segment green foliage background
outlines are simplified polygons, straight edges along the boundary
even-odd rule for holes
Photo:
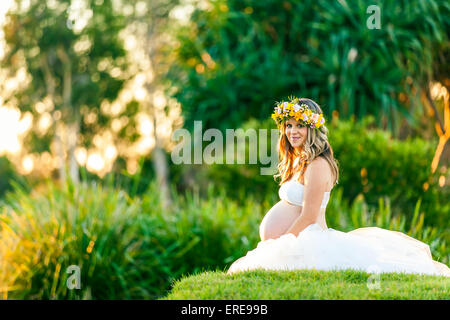
[[[280,1],[276,0],[210,0],[211,8],[207,10],[195,9],[189,25],[176,29],[178,44],[169,77],[172,84],[170,91],[182,104],[187,128],[192,128],[193,120],[204,120],[204,127],[227,128],[238,127],[251,117],[262,120],[270,116],[274,102],[285,98],[290,94],[311,98],[322,106],[328,120],[336,109],[344,119],[354,115],[358,120],[369,114],[375,116],[379,127],[388,128],[398,137],[402,120],[406,119],[413,127],[418,124],[422,113],[420,93],[426,90],[429,80],[445,80],[447,76],[441,71],[448,70],[450,7],[446,1],[377,1],[357,0],[353,1],[303,0]],[[376,4],[380,7],[381,29],[368,29],[366,22],[370,15],[366,12],[367,6]],[[174,48],[170,47],[167,52],[173,52]]]
[[[335,1],[213,0],[209,9],[195,9],[190,24],[169,29],[179,42],[164,48],[170,69],[163,80],[170,84],[167,93],[181,102],[186,128],[192,129],[193,120],[203,120],[203,128],[274,129],[275,125],[270,117],[273,103],[292,94],[312,98],[322,106],[330,129],[329,138],[340,166],[340,182],[333,190],[327,210],[328,226],[345,232],[359,227],[374,226],[403,232],[428,244],[435,260],[449,264],[449,183],[440,186],[439,179],[450,177],[450,167],[442,166],[432,175],[430,165],[437,143],[436,139],[426,139],[425,133],[434,123],[424,116],[422,98],[431,80],[448,84],[450,6],[446,1],[428,0],[374,1]],[[113,171],[103,180],[81,167],[82,184],[34,181],[33,191],[17,186],[0,202],[0,297],[21,299],[153,299],[165,295],[175,280],[185,275],[210,270],[222,270],[259,243],[258,226],[265,213],[278,201],[278,185],[272,176],[262,176],[258,165],[174,165],[166,153],[170,168],[170,178],[174,205],[166,211],[160,201],[160,190],[150,158],[141,159],[138,174],[125,173],[125,159],[119,158]],[[7,41],[16,46],[5,61],[14,64],[20,50],[34,79],[29,88],[14,98],[19,99],[22,110],[33,110],[34,103],[48,94],[43,63],[47,62],[54,73],[58,90],[55,94],[55,111],[64,107],[62,85],[65,66],[56,53],[63,47],[71,57],[74,81],[71,106],[75,111],[97,113],[102,99],[114,99],[126,80],[98,70],[98,63],[105,58],[111,61],[110,67],[126,68],[125,51],[116,34],[127,24],[123,16],[113,14],[113,1],[88,1],[98,12],[81,36],[66,28],[68,1],[59,1],[61,12],[52,12],[39,1],[31,1],[30,13],[12,15],[5,33]],[[86,146],[91,144],[91,137],[109,125],[109,119],[100,116],[91,127],[80,124],[80,142]],[[0,197],[11,188],[8,181],[20,179],[7,162],[0,158]],[[66,269],[73,264],[82,268],[82,290],[68,290]],[[382,29],[368,29],[366,8],[372,4],[380,5]],[[35,151],[47,150],[52,139],[52,131],[45,137],[33,137],[26,143]],[[73,42],[89,36],[94,46],[78,57],[72,49]],[[130,120],[131,131],[124,127],[118,136],[131,141],[137,139],[135,122]],[[410,139],[396,139],[405,120],[410,123]],[[140,108],[134,100],[120,116],[134,116]],[[61,121],[73,122],[73,114],[67,110]]]

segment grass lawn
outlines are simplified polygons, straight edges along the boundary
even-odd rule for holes
[[[220,271],[211,271],[184,277],[175,281],[172,289],[168,295],[160,300],[176,300],[180,299],[195,300],[285,300],[325,299],[329,300],[380,299],[401,299],[416,300],[429,299],[450,300],[450,279],[442,276],[432,276],[390,273],[384,273],[377,275],[359,271],[348,270],[338,271],[300,270],[292,271],[269,271],[257,270],[230,275]]]

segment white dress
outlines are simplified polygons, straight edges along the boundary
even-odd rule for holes
[[[276,270],[291,270],[300,269],[335,270],[353,269],[372,273],[395,272],[434,275],[450,276],[450,268],[444,264],[433,260],[430,250],[428,245],[401,232],[388,230],[376,227],[369,227],[356,229],[349,232],[343,232],[331,228],[323,229],[318,223],[308,225],[297,237],[290,233],[275,239],[260,241],[255,249],[248,251],[246,255],[234,262],[228,270],[227,274],[257,269]],[[281,186],[279,192],[280,198],[296,205],[303,205],[303,185],[296,181],[290,180]],[[326,207],[329,199],[329,192],[324,194],[321,207]]]

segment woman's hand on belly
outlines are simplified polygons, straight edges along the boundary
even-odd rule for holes
[[[264,217],[259,227],[260,237],[262,241],[269,239],[275,239],[279,237],[285,233],[285,232],[301,214],[301,207],[299,206],[293,205],[283,200],[281,200],[270,209]]]

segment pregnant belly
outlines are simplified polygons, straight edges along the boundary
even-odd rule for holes
[[[290,204],[282,199],[270,209],[264,217],[260,225],[259,229],[261,240],[266,240],[272,238],[274,239],[279,237],[286,232],[300,215],[302,210],[302,207]]]
[[[293,205],[283,200],[281,200],[270,209],[264,217],[260,225],[259,231],[261,240],[263,241],[269,239],[275,239],[286,233],[286,232],[292,225],[298,217],[300,217],[302,211],[302,207],[295,205]],[[325,218],[325,208],[322,208],[316,221],[322,228],[327,229]]]

